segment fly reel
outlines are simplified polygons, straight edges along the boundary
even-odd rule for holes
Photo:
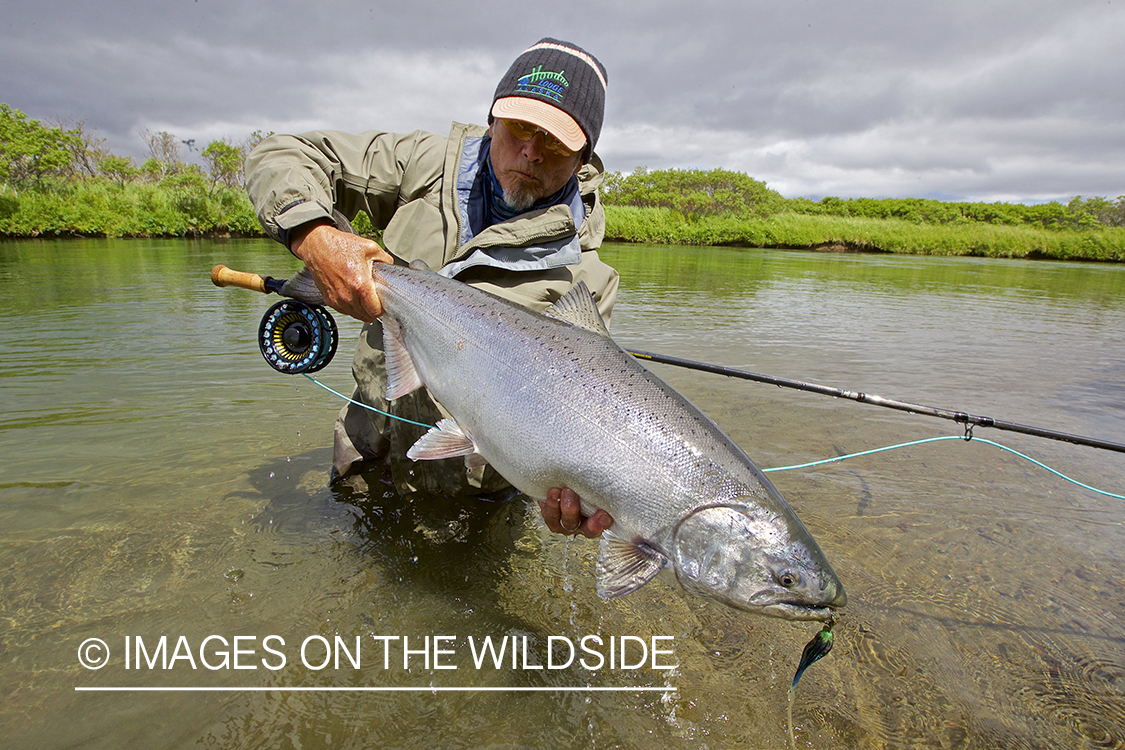
[[[338,332],[334,319],[323,307],[310,305],[294,299],[286,299],[272,306],[263,317],[259,328],[258,343],[263,356],[269,365],[280,372],[290,374],[318,372],[330,362],[336,351],[338,340]]]

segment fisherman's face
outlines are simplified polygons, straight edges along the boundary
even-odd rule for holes
[[[501,120],[495,119],[490,129],[491,139],[490,159],[493,171],[504,192],[504,201],[517,210],[526,210],[540,200],[550,196],[562,188],[573,174],[581,167],[581,152],[566,156],[545,148],[544,133],[539,132],[526,141],[521,140],[511,133]]]

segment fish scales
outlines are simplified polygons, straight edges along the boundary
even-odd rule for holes
[[[408,350],[432,353],[416,359],[426,385],[451,413],[466,415],[457,422],[468,430],[486,458],[499,459],[498,451],[489,451],[490,434],[502,429],[531,449],[519,458],[527,468],[512,474],[528,474],[537,484],[518,484],[518,477],[500,473],[531,497],[541,499],[562,480],[584,498],[589,512],[595,502],[628,527],[631,509],[615,506],[612,486],[625,485],[636,497],[638,512],[674,520],[700,492],[722,501],[756,493],[753,477],[739,483],[731,471],[745,468],[736,462],[720,467],[710,456],[718,452],[702,442],[715,440],[711,421],[684,408],[686,402],[609,339],[550,318],[528,315],[526,310],[498,298],[488,300],[499,305],[473,306],[461,285],[442,284],[446,279],[436,275],[414,282],[428,287],[425,295],[407,292],[403,282],[381,294],[390,312],[412,321],[403,326],[409,343],[416,334],[428,338],[426,346],[407,344]],[[555,445],[585,448],[587,456],[559,457]],[[637,462],[614,462],[605,458],[614,449],[632,454]],[[397,311],[424,297],[426,307],[415,305],[409,316]],[[456,387],[466,380],[481,380],[474,389]],[[487,380],[478,376],[487,367],[497,376]],[[497,327],[508,329],[510,337],[496,337]],[[593,456],[603,471],[586,465]],[[722,446],[724,453],[738,450],[730,443]],[[485,315],[465,316],[475,310],[489,310]],[[493,429],[483,433],[479,428],[487,421]],[[486,403],[492,414],[484,415],[479,408]],[[535,422],[528,422],[531,408],[537,412]],[[539,392],[533,400],[526,397],[532,388]],[[446,295],[434,294],[444,286]]]
[[[685,549],[695,549],[699,556],[728,560],[755,555],[756,578],[777,580],[779,567],[791,573],[804,569],[815,604],[798,604],[791,585],[775,595],[789,597],[783,606],[737,601],[725,603],[787,617],[825,619],[828,606],[843,605],[843,590],[815,541],[772,485],[737,445],[685,398],[621,349],[605,332],[584,284],[544,315],[423,269],[379,266],[374,275],[383,305],[388,351],[401,345],[417,377],[454,418],[467,453],[478,454],[525,495],[542,500],[553,486],[573,489],[582,499],[585,514],[602,507],[615,519],[609,543],[603,542],[599,567],[644,562],[644,580],[617,580],[625,574],[599,570],[609,580],[605,589],[625,594],[647,581],[655,569],[671,565],[686,587],[694,589],[696,581],[684,582],[685,571],[731,589],[736,572],[712,570],[709,560],[679,559]],[[563,301],[576,308],[596,321],[575,323]],[[427,440],[426,436],[411,450],[429,458]],[[735,547],[710,542],[710,537],[735,538]]]

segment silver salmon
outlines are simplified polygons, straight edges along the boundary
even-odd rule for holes
[[[614,518],[613,527],[602,535],[596,569],[598,594],[607,600],[633,592],[668,567],[685,590],[740,609],[795,620],[825,620],[846,603],[844,588],[812,535],[761,471],[707,416],[611,340],[586,285],[581,283],[542,314],[442,276],[417,263],[408,268],[375,264],[374,279],[385,310],[382,318],[388,378],[387,399],[393,400],[425,386],[450,414],[409,449],[407,456],[417,461],[465,456],[470,466],[488,462],[515,487],[533,499],[545,499],[549,488],[570,488],[579,495],[586,515],[601,507]]]

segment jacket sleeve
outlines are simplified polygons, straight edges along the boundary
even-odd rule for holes
[[[447,138],[420,131],[404,134],[375,131],[353,134],[336,131],[314,131],[298,135],[274,135],[262,141],[249,155],[245,165],[247,190],[259,220],[268,236],[288,246],[289,232],[299,225],[318,219],[331,219],[333,207],[352,220],[361,209],[367,212],[374,227],[384,228],[400,205],[439,188]]]

